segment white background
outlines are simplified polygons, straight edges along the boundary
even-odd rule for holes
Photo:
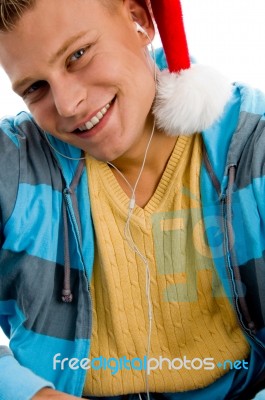
[[[265,5],[265,0],[182,0],[184,18],[189,46],[190,52],[196,59],[199,63],[211,65],[218,69],[232,81],[242,81],[259,88],[265,91],[265,25],[264,21]],[[26,109],[21,99],[11,92],[10,86],[8,80],[0,68],[0,116],[16,113],[22,109]],[[0,344],[6,342],[4,335],[0,333]]]

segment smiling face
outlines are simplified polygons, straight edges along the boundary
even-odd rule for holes
[[[146,25],[149,35],[153,37],[153,29],[144,10],[133,0],[115,1],[115,7],[106,7],[98,0],[67,0],[67,7],[64,0],[38,0],[34,8],[26,12],[11,32],[0,33],[0,61],[10,78],[14,89],[24,100],[35,119],[41,128],[58,138],[83,150],[100,160],[115,160],[133,151],[143,143],[146,143],[145,136],[150,135],[150,111],[155,93],[154,73],[146,54],[147,37],[136,31],[133,18]]]

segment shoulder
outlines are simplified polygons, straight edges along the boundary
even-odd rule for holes
[[[229,165],[237,165],[243,161],[246,165],[246,159],[248,160],[247,164],[248,168],[259,170],[261,165],[265,165],[265,161],[261,151],[264,148],[265,132],[264,116],[265,112],[265,95],[259,90],[241,84],[235,83],[232,90],[231,96],[227,102],[221,115],[209,128],[202,132],[204,144],[207,153],[212,167],[221,183]],[[255,154],[258,147],[258,152]]]
[[[20,141],[24,139],[28,139],[37,133],[37,137],[40,137],[41,130],[37,125],[30,114],[26,112],[22,112],[14,116],[8,116],[0,120],[0,129],[1,155],[3,154],[3,150],[8,146],[15,145],[18,149],[20,146]]]
[[[227,168],[231,165],[235,165],[237,168],[236,183],[237,188],[245,188],[252,184],[264,188],[265,166],[265,94],[258,90],[244,86],[239,86],[240,95],[241,101],[237,127],[232,137],[227,158]]]
[[[56,186],[60,191],[62,186],[62,178],[59,170],[51,155],[50,149],[44,138],[41,130],[33,119],[31,115],[25,112],[22,112],[17,115],[4,118],[0,121],[0,185],[1,189],[0,194],[0,224],[4,224],[10,217],[14,209],[19,193],[20,184],[27,185],[31,187],[43,184],[51,186]]]

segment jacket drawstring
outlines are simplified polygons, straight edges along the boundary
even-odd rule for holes
[[[71,289],[71,271],[69,237],[69,225],[67,211],[67,201],[64,196],[63,203],[63,219],[64,241],[64,279],[62,293],[62,301],[70,304],[73,300],[73,295]],[[75,212],[78,226],[79,224],[80,238],[81,236],[81,229],[77,203],[75,195],[75,190],[79,182],[84,168],[85,162],[84,160],[81,160],[78,165],[77,170],[73,179],[69,187],[64,190],[64,194],[72,196],[72,201]]]
[[[213,185],[219,197],[221,196],[221,186],[219,181],[213,170],[204,144],[202,150],[203,160],[207,171],[209,175]]]

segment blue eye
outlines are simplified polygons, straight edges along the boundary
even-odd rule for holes
[[[75,61],[79,59],[84,55],[86,50],[83,48],[81,49],[80,49],[74,53],[73,54],[70,58],[70,61]]]
[[[37,91],[42,88],[47,86],[47,82],[45,81],[38,81],[34,83],[23,92],[23,97],[27,97],[26,96],[31,94]]]

